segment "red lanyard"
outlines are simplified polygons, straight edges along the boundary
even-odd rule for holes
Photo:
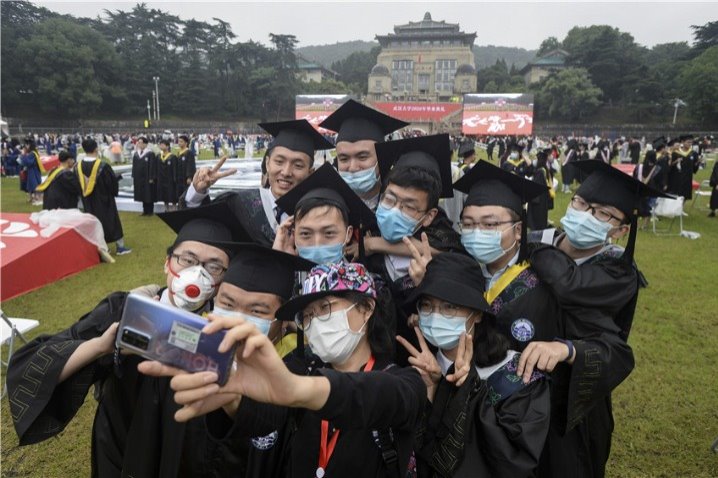
[[[316,473],[316,478],[324,478],[326,467],[334,451],[339,435],[340,430],[336,430],[332,435],[331,439],[329,439],[329,422],[326,420],[321,420],[321,428],[320,449],[318,467]],[[371,355],[363,370],[366,372],[372,370],[376,359]]]

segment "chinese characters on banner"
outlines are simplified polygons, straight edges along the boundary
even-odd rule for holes
[[[295,119],[305,119],[317,129],[319,133],[324,134],[333,132],[317,126],[351,97],[348,95],[297,95],[295,103]]]
[[[461,104],[455,103],[437,103],[415,102],[378,102],[370,105],[388,115],[401,120],[409,122],[438,122],[443,120],[461,110]]]
[[[469,135],[531,135],[533,127],[533,95],[529,94],[464,94],[462,133]]]

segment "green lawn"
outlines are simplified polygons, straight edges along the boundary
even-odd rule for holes
[[[608,475],[618,477],[718,477],[718,456],[710,451],[710,445],[718,433],[718,381],[715,377],[718,360],[718,296],[716,292],[718,220],[706,218],[706,198],[700,198],[696,208],[686,205],[685,229],[700,232],[703,236],[697,240],[674,237],[657,237],[643,230],[638,235],[637,262],[651,284],[640,296],[630,342],[635,352],[636,370],[614,393],[615,433]],[[121,213],[127,244],[134,249],[132,254],[118,257],[116,264],[103,264],[2,304],[8,315],[38,318],[42,325],[31,334],[54,332],[67,327],[111,291],[128,289],[142,284],[162,281],[163,252],[173,237],[157,217],[146,218],[132,213]],[[90,438],[95,401],[90,397],[75,419],[60,436],[34,446],[18,447],[5,399],[2,403],[2,477],[46,477],[85,476],[89,474]],[[4,178],[2,182],[1,211],[28,212],[38,209],[28,205],[18,190],[17,179]],[[565,209],[569,195],[559,194],[551,217],[556,224]],[[702,170],[696,179],[706,179],[710,171]]]

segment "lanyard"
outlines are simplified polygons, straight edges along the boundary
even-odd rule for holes
[[[316,478],[324,478],[327,465],[334,451],[339,435],[340,430],[336,430],[332,435],[331,439],[329,439],[329,422],[326,420],[321,420],[321,434],[319,460],[318,467],[316,471]],[[364,372],[371,371],[375,363],[375,359],[372,354],[369,359],[363,370]]]

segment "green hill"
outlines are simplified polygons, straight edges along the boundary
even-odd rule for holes
[[[474,45],[473,50],[477,69],[485,68],[494,65],[497,60],[504,59],[509,69],[513,63],[519,70],[535,57],[536,50],[528,50],[521,48],[490,45],[480,46]]]

